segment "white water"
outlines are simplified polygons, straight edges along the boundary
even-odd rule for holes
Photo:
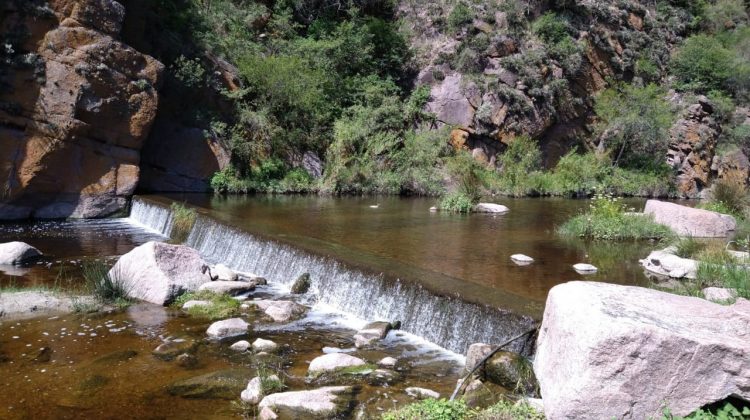
[[[435,295],[417,283],[404,281],[389,281],[381,275],[374,275],[347,266],[327,257],[318,256],[272,240],[260,240],[251,234],[215,221],[207,217],[199,216],[187,240],[187,245],[196,248],[209,262],[226,264],[236,270],[252,272],[265,277],[270,281],[289,287],[299,275],[306,272],[310,273],[318,302],[361,319],[401,321],[403,330],[462,355],[471,343],[480,342],[498,344],[530,327],[533,320],[503,310],[465,302],[455,298]],[[167,235],[171,230],[171,212],[169,208],[134,198],[130,217],[139,223]],[[516,351],[528,351],[520,341],[509,348]]]

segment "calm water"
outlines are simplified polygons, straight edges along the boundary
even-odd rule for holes
[[[443,287],[453,281],[460,292],[480,285],[472,293],[507,293],[535,303],[540,309],[550,288],[557,284],[584,277],[574,271],[571,266],[580,262],[592,263],[601,269],[597,274],[584,276],[587,280],[604,281],[623,284],[645,284],[646,278],[637,260],[646,256],[652,244],[646,243],[608,243],[559,238],[553,230],[572,215],[584,210],[589,204],[589,200],[499,198],[495,201],[511,208],[506,215],[461,215],[428,212],[435,199],[390,197],[368,198],[343,198],[296,196],[234,196],[226,197],[190,194],[168,196],[169,199],[186,202],[204,209],[211,217],[241,228],[352,263],[359,263],[399,277],[409,277],[427,284],[438,280]],[[533,265],[521,267],[511,261],[510,256],[517,253],[529,255],[536,260]],[[626,200],[629,205],[641,210],[645,200]]]

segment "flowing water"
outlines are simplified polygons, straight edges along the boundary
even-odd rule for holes
[[[540,317],[547,291],[556,284],[583,277],[570,268],[576,262],[591,262],[601,270],[586,279],[636,285],[647,281],[636,261],[647,253],[649,244],[606,244],[562,239],[553,234],[554,227],[589,204],[585,201],[534,199],[501,200],[512,212],[502,216],[429,213],[434,200],[393,198],[259,197],[215,197],[204,195],[135,197],[129,218],[98,221],[74,221],[0,225],[0,242],[22,239],[48,254],[42,262],[23,268],[0,267],[0,286],[30,287],[43,285],[75,289],[80,283],[80,261],[92,258],[112,259],[149,240],[168,240],[173,221],[169,205],[176,200],[197,207],[199,216],[186,242],[211,262],[227,264],[235,270],[253,272],[267,277],[273,286],[260,292],[285,299],[288,287],[300,273],[310,272],[314,291],[306,302],[314,307],[306,318],[285,326],[257,324],[248,341],[260,337],[282,343],[285,381],[293,390],[312,387],[304,379],[306,366],[327,347],[351,352],[372,362],[390,354],[411,365],[402,382],[390,387],[365,385],[358,398],[362,410],[372,415],[409,401],[402,391],[406,386],[423,386],[449,395],[461,370],[460,354],[473,342],[498,343],[533,326]],[[17,321],[0,318],[0,418],[237,418],[239,410],[226,399],[191,399],[169,394],[171,383],[225,368],[252,374],[250,357],[229,352],[227,343],[210,343],[203,340],[208,321],[193,319],[173,309],[139,304],[126,310],[94,315],[77,314]],[[401,320],[403,328],[369,350],[354,350],[352,336],[365,320]],[[193,351],[200,363],[188,368],[156,358],[150,353],[158,344],[176,337],[198,343]],[[517,252],[535,257],[534,265],[516,266],[508,257]],[[518,341],[513,349],[529,352],[528,342]]]

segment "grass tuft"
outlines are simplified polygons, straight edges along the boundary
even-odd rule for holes
[[[85,289],[91,294],[101,303],[112,304],[119,306],[126,306],[132,301],[129,297],[129,287],[117,276],[110,275],[108,266],[103,261],[96,261],[87,261],[82,266],[82,272],[85,282]]]
[[[195,292],[189,292],[184,294],[179,297],[172,303],[172,307],[180,309],[187,302],[191,300],[201,300],[210,302],[210,305],[200,306],[195,306],[188,309],[186,312],[192,316],[212,320],[233,317],[239,315],[239,308],[241,304],[239,301],[226,294],[219,294],[209,291],[199,291]]]
[[[183,244],[187,239],[195,223],[197,216],[195,209],[186,207],[184,204],[174,202],[170,205],[172,212],[173,222],[171,234],[172,239]]]

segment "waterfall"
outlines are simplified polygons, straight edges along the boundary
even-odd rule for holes
[[[169,237],[171,233],[173,221],[172,212],[170,208],[145,201],[135,197],[132,201],[129,219],[133,222],[158,232],[165,236]]]
[[[290,286],[301,273],[309,272],[313,281],[312,290],[320,302],[363,319],[401,321],[402,329],[459,354],[464,354],[470,344],[480,342],[497,344],[529,328],[534,322],[532,318],[501,309],[463,301],[454,297],[438,296],[420,285],[418,281],[390,279],[383,275],[348,266],[329,257],[317,255],[274,240],[261,239],[252,234],[201,215],[197,220],[187,240],[187,245],[197,249],[206,260],[213,263],[223,263],[238,271],[251,272],[264,276],[270,281]],[[167,233],[169,225],[169,208],[134,198],[131,217],[145,225]],[[528,353],[527,343],[519,339],[510,350]],[[145,207],[160,207],[155,209]]]

